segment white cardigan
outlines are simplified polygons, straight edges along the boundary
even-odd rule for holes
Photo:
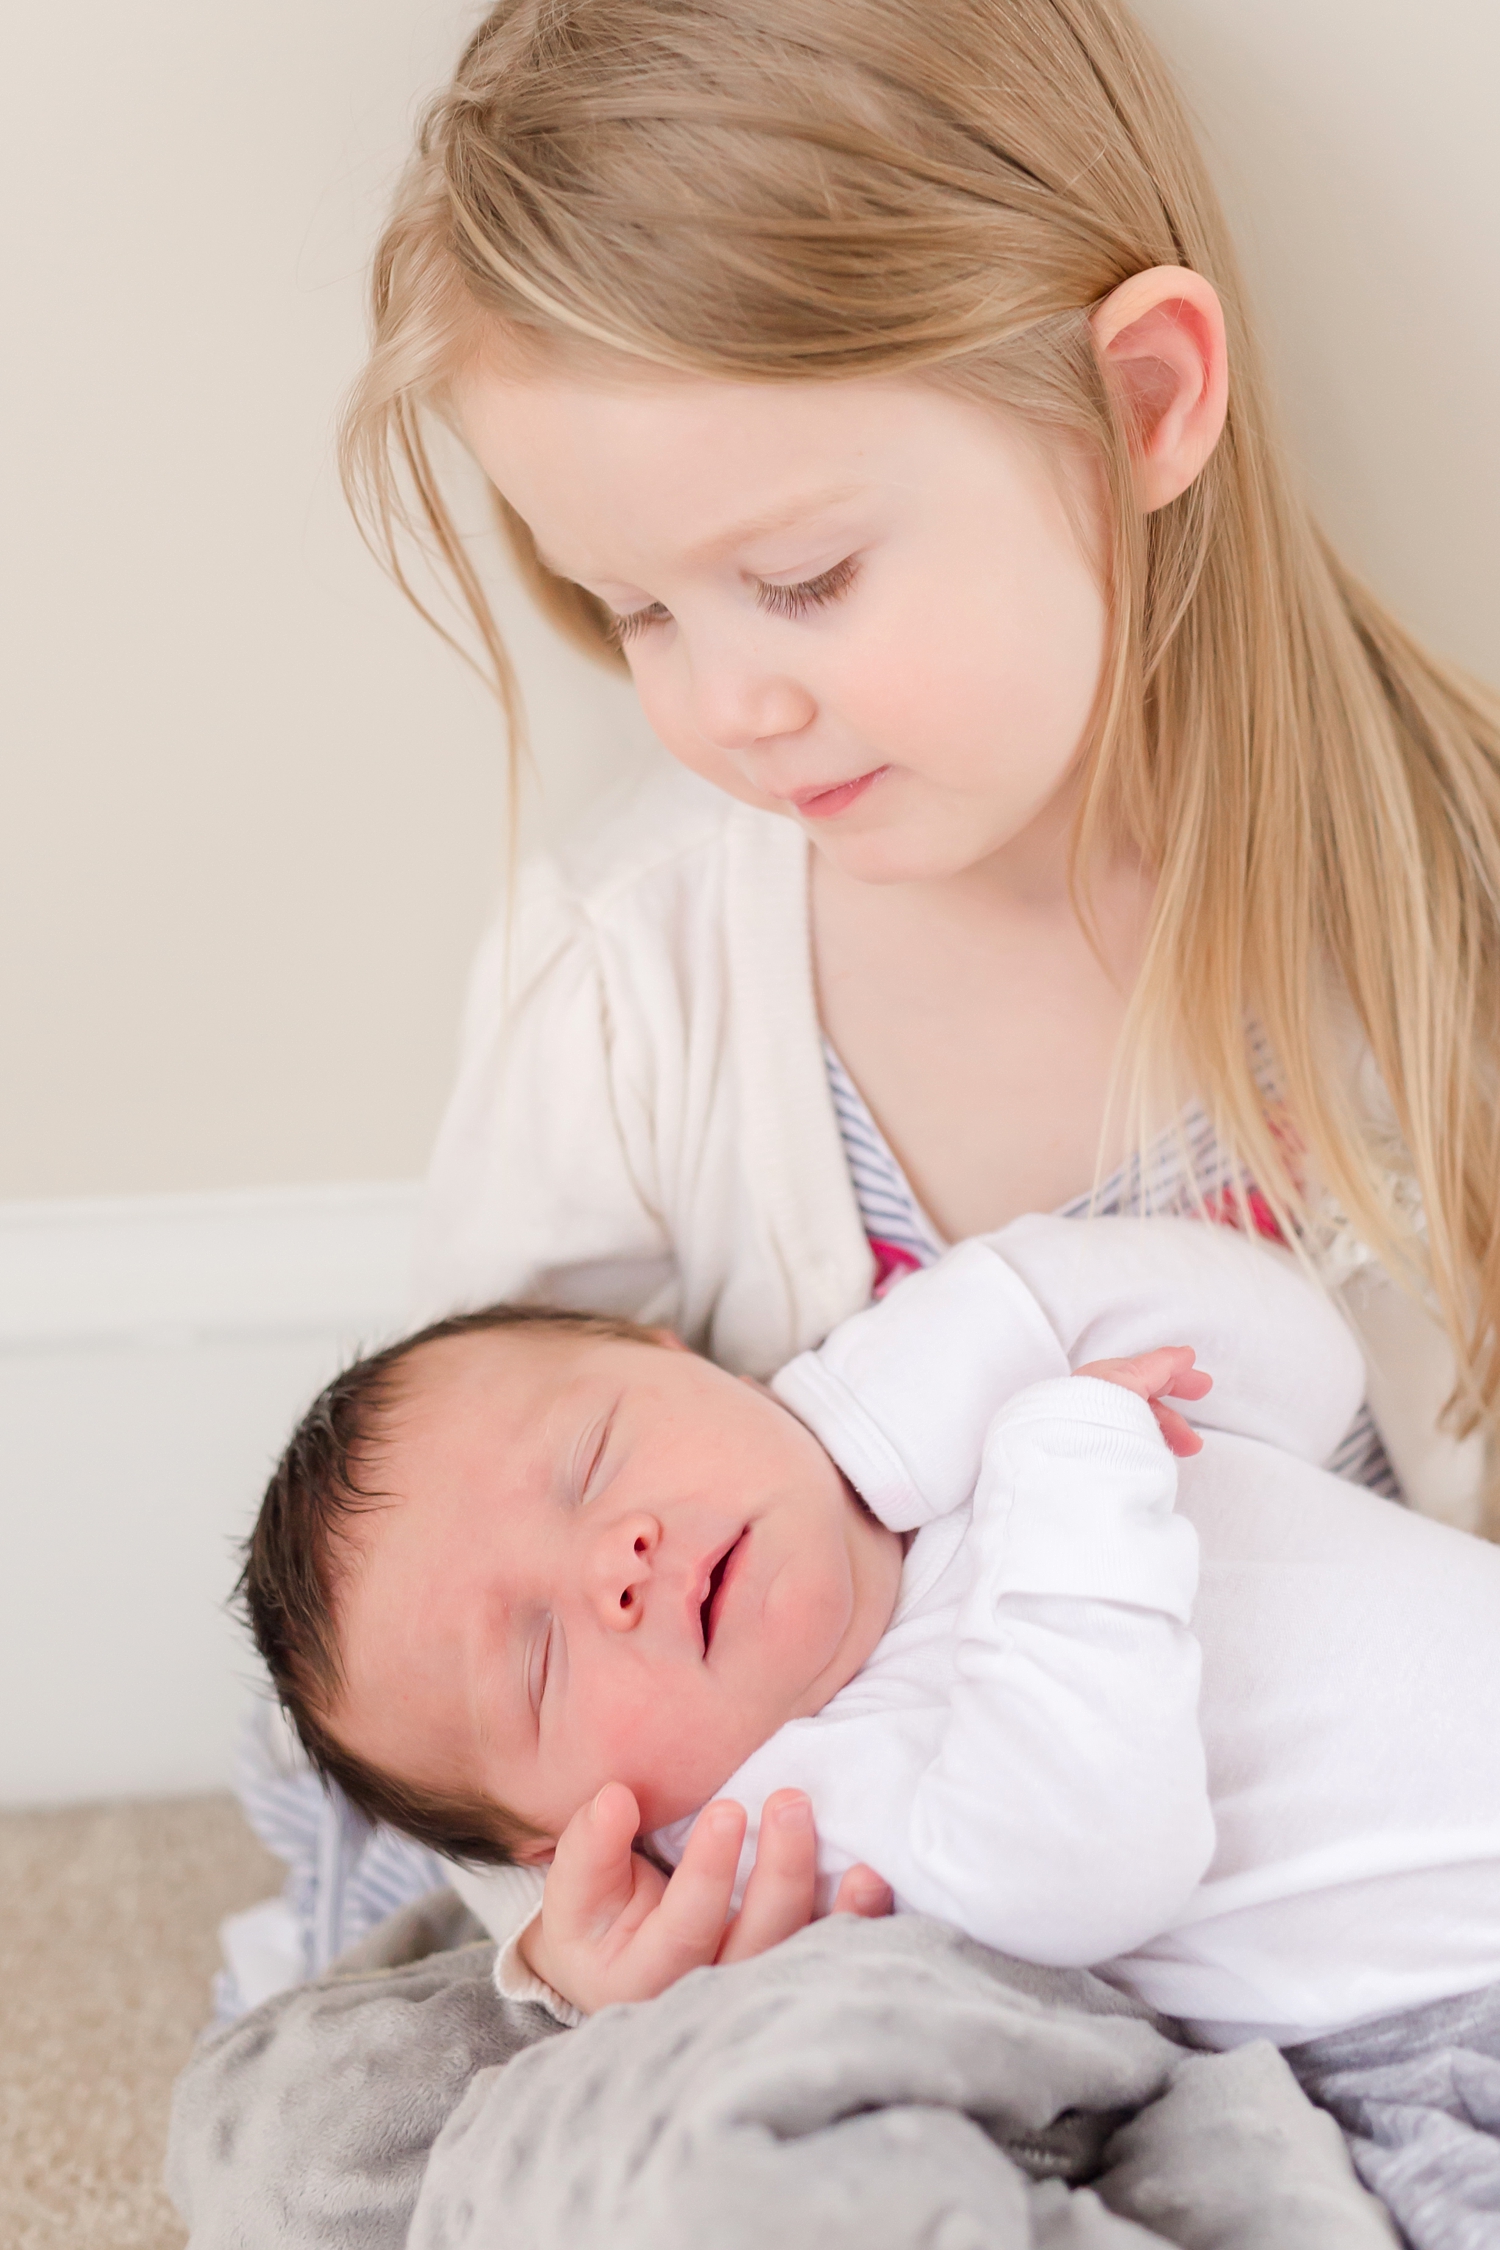
[[[829,1091],[814,992],[807,896],[807,840],[793,821],[745,807],[673,766],[615,795],[583,833],[522,869],[512,904],[482,944],[467,1000],[459,1076],[437,1143],[419,1240],[415,1291],[422,1318],[506,1297],[564,1303],[669,1325],[730,1369],[766,1377],[868,1301],[873,1272]],[[1370,1405],[1405,1490],[1422,1511],[1472,1525],[1481,1471],[1480,1441],[1457,1444],[1434,1427],[1454,1374],[1448,1345],[1426,1314],[1366,1263],[1341,1292],[1368,1358]]]

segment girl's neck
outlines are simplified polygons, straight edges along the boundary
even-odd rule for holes
[[[1110,1118],[1110,1090],[1150,917],[1152,889],[1144,872],[1122,857],[1082,870],[1091,928],[1081,923],[1069,882],[1068,825],[1060,822],[955,875],[886,885],[858,882],[815,853],[811,881],[812,938],[822,1023],[939,1231],[950,1240],[998,1226],[1025,1211],[1055,1208],[1091,1187],[1126,1151]]]

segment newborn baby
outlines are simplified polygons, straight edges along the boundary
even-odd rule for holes
[[[953,1252],[783,1369],[767,1392],[629,1325],[498,1309],[446,1324],[348,1371],[313,1408],[273,1480],[250,1549],[245,1588],[259,1643],[313,1759],[365,1808],[463,1859],[554,1861],[543,1912],[508,1963],[586,2007],[655,1988],[714,1954],[739,1859],[749,1874],[763,1812],[813,1806],[823,1886],[867,1862],[913,1908],[1026,1960],[1091,1966],[1215,2044],[1267,2034],[1282,2044],[1500,1981],[1500,1553],[1324,1473],[1361,1400],[1362,1364],[1349,1332],[1284,1255],[1196,1221],[1029,1218]],[[678,1872],[671,1883],[629,1851],[639,1831]]]

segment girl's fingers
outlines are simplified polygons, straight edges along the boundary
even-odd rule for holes
[[[622,1784],[610,1783],[570,1819],[559,1838],[546,1881],[546,1910],[550,1930],[559,1938],[587,1937],[613,1922],[634,1895],[635,1877],[632,1854],[640,1813],[632,1792]]]
[[[762,1812],[755,1863],[746,1888],[741,1912],[723,1939],[716,1956],[721,1963],[756,1957],[806,1925],[813,1915],[816,1874],[816,1837],[810,1801],[800,1790],[782,1790],[768,1796]]]
[[[879,1918],[890,1914],[893,1909],[893,1895],[890,1885],[870,1867],[862,1863],[847,1871],[841,1880],[831,1910],[833,1914],[848,1913],[865,1918]]]
[[[681,1860],[653,1912],[644,1920],[633,1944],[632,1959],[652,1980],[652,1989],[659,1989],[691,1968],[715,1960],[728,1918],[746,1823],[744,1808],[730,1800],[717,1800],[698,1817]]]

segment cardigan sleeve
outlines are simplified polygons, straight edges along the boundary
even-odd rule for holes
[[[608,990],[595,921],[552,861],[542,858],[521,871],[510,913],[502,914],[480,950],[467,995],[457,1081],[438,1136],[419,1227],[414,1279],[417,1314],[425,1319],[499,1300],[547,1302],[675,1325],[680,1311],[679,1277],[669,1233],[620,1119],[621,1048],[639,1028],[619,1021],[620,996]]]

